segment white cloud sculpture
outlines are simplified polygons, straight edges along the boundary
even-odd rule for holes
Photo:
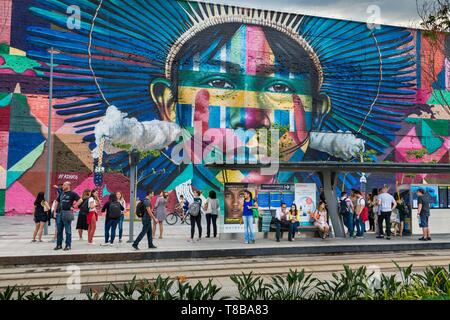
[[[106,153],[112,153],[117,152],[121,149],[114,148],[111,144],[124,144],[136,147],[139,151],[160,150],[168,146],[178,138],[181,133],[181,128],[174,122],[155,120],[139,122],[136,118],[127,118],[127,113],[123,113],[114,106],[109,106],[104,117],[95,127],[95,140],[98,148],[102,137],[106,137],[104,149]],[[94,158],[98,158],[98,150],[96,147],[92,153]]]
[[[335,133],[317,132],[311,132],[310,137],[310,148],[324,152],[325,152],[333,156],[347,161],[359,156],[359,152],[365,151],[365,143],[363,139],[357,138],[353,133],[339,131]]]

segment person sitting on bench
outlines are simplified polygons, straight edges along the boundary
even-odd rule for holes
[[[291,231],[291,224],[289,220],[288,219],[289,212],[288,211],[285,203],[282,203],[280,208],[276,209],[275,221],[276,231],[276,241],[280,243],[281,228],[287,228],[289,231],[288,241],[292,241],[291,236],[292,236]]]
[[[300,214],[297,208],[296,204],[293,203],[289,212],[288,219],[290,223],[290,230],[289,230],[291,237],[292,241],[294,241],[297,230],[300,225]]]
[[[325,204],[323,201],[320,201],[318,207],[318,208],[315,212],[313,217],[314,219],[314,225],[319,228],[319,229],[322,239],[325,239],[329,234],[330,228],[327,222],[327,212]]]

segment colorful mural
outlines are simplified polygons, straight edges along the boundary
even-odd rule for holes
[[[129,147],[134,146],[141,150],[138,172],[138,192],[168,190],[174,195],[185,194],[190,200],[192,188],[203,190],[222,190],[225,182],[255,183],[321,183],[316,174],[279,172],[272,175],[263,175],[258,171],[235,171],[213,170],[205,167],[205,158],[224,159],[229,148],[244,150],[241,156],[247,161],[255,160],[252,150],[269,149],[269,143],[260,139],[261,129],[279,129],[280,161],[325,160],[419,162],[449,163],[450,75],[448,39],[440,35],[437,41],[426,37],[421,31],[389,26],[372,28],[363,23],[204,3],[169,0],[23,0],[18,3],[11,0],[1,2],[0,69],[0,214],[19,214],[32,212],[32,200],[37,192],[45,189],[45,175],[50,57],[49,47],[59,50],[54,57],[55,84],[52,116],[52,185],[69,180],[77,191],[99,185],[104,195],[118,189],[129,192]],[[369,187],[383,184],[446,183],[450,176],[421,175],[409,176],[398,174],[394,176],[368,175]],[[339,175],[338,187],[359,187],[360,174]],[[181,158],[188,156],[193,162],[175,160],[172,155],[181,142],[190,147],[181,151]],[[94,172],[100,163],[105,172]]]

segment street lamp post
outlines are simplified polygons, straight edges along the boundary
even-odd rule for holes
[[[130,218],[129,227],[129,243],[132,243],[134,240],[134,222],[136,202],[136,185],[137,185],[136,181],[137,165],[139,161],[139,152],[134,147],[129,155],[130,159],[129,158],[130,164],[130,213],[129,220]]]
[[[53,87],[53,78],[54,58],[54,54],[60,53],[52,47],[47,51],[50,53],[50,72],[49,95],[48,116],[48,120],[47,127],[48,125],[47,134],[47,152],[46,175],[46,186],[45,195],[48,202],[50,202],[50,193],[51,175],[52,141],[52,134],[51,130],[52,120],[52,109]],[[44,226],[44,235],[48,235],[48,225],[47,222]]]

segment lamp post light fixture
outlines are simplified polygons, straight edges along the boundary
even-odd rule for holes
[[[48,120],[47,127],[48,125],[47,134],[47,152],[46,175],[46,185],[45,196],[47,201],[50,202],[50,193],[51,175],[52,141],[52,132],[51,128],[52,124],[52,109],[53,87],[53,77],[54,59],[54,55],[61,53],[52,47],[46,51],[50,54],[50,72],[49,95],[48,116]],[[48,225],[47,222],[44,226],[44,235],[48,235]]]

